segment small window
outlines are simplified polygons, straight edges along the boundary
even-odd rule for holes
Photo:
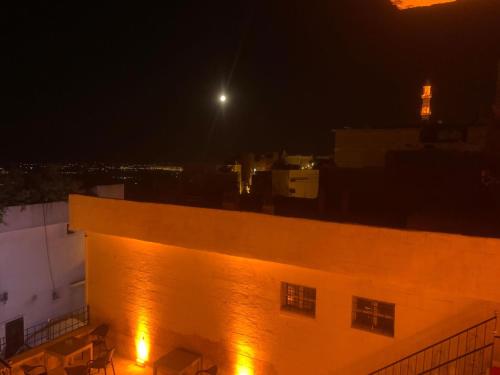
[[[391,303],[377,301],[359,297],[353,297],[352,318],[352,327],[392,337],[394,336],[395,305]]]
[[[281,310],[289,311],[298,313],[313,317],[315,317],[316,303],[316,289],[308,287],[281,282]]]

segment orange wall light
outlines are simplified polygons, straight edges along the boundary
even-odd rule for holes
[[[149,355],[149,345],[147,341],[146,340],[144,335],[139,335],[137,340],[136,338],[136,364],[140,366],[144,367],[148,359]]]
[[[145,366],[149,358],[150,350],[151,346],[150,339],[149,322],[147,310],[140,308],[135,319],[137,319],[137,323],[135,340],[136,362],[137,366]],[[138,303],[138,306],[143,306],[142,301]]]
[[[238,364],[237,363],[236,371],[236,375],[254,375],[254,373],[253,368],[246,364],[240,364],[242,363]]]
[[[235,375],[254,375],[254,366],[252,356],[253,358],[254,353],[253,349],[247,345],[242,343],[238,343],[237,346],[236,367],[235,371]]]

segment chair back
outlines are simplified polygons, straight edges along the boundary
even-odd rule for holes
[[[90,334],[92,336],[96,336],[100,338],[104,338],[106,337],[109,330],[109,325],[107,324],[101,324],[95,328]]]
[[[105,369],[109,363],[112,363],[112,359],[115,349],[116,348],[111,348],[95,359],[89,361],[88,363],[88,367],[92,369]]]

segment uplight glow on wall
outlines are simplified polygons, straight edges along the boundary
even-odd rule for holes
[[[144,336],[143,336],[139,339],[138,339],[136,344],[137,350],[136,348],[137,356],[136,361],[137,365],[141,366],[145,366],[146,363],[148,358],[149,349]]]
[[[234,304],[232,306],[234,310],[230,315],[233,319],[231,325],[231,334],[230,341],[232,344],[231,352],[234,352],[234,375],[255,375],[255,366],[254,359],[256,355],[255,348],[260,338],[257,332],[255,316],[257,315],[255,310],[247,305],[243,304]]]
[[[254,375],[252,355],[254,354],[253,349],[245,344],[238,344],[237,347],[236,364],[236,368],[235,375]]]
[[[393,4],[399,8],[400,9],[408,9],[418,7],[432,6],[433,5],[455,2],[457,0],[391,0]]]
[[[236,375],[254,375],[254,371],[253,370],[250,366],[243,364],[239,364],[238,366],[237,364]]]

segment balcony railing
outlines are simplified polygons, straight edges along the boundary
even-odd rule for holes
[[[369,374],[370,375],[439,375],[443,374],[472,375],[483,375],[490,368],[492,364],[495,340],[497,316],[494,316],[423,349]]]
[[[488,373],[487,371],[492,368],[494,344],[492,343],[481,347],[439,365],[418,374],[427,375],[453,374],[462,375],[484,375]]]
[[[32,348],[53,340],[61,336],[72,332],[79,328],[86,326],[89,322],[89,309],[87,305],[81,308],[60,316],[52,318],[45,322],[26,328],[24,334],[24,345],[25,349]],[[5,357],[3,355],[5,351],[6,343],[6,337],[0,337],[0,359]]]

